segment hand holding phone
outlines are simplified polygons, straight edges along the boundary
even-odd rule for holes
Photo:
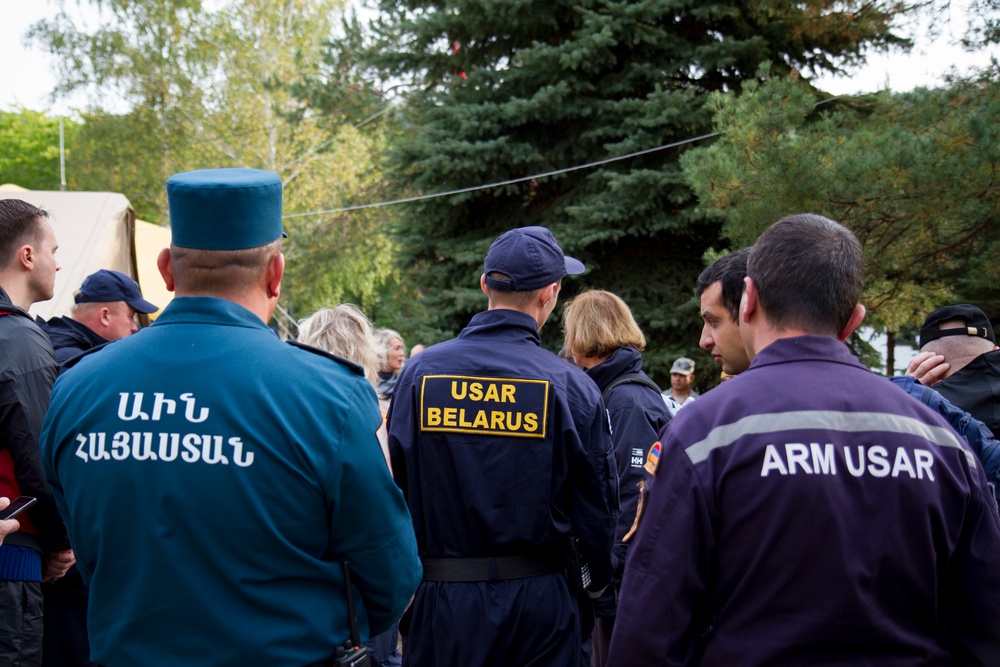
[[[5,508],[0,511],[0,520],[5,520],[14,518],[33,505],[38,501],[35,497],[25,496],[20,496],[13,501]]]

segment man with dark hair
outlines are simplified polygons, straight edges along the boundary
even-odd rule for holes
[[[862,320],[862,246],[848,229],[824,217],[809,214],[785,217],[766,230],[750,250],[739,328],[752,363],[746,371],[703,396],[661,432],[662,454],[646,512],[628,556],[611,653],[610,665],[698,665],[959,664],[1000,665],[1000,560],[1000,519],[977,459],[941,416],[863,367],[841,343]]]
[[[102,269],[85,278],[80,288],[74,295],[74,303],[70,316],[55,317],[39,324],[52,341],[57,361],[62,363],[83,352],[99,345],[126,337],[138,331],[136,313],[150,314],[159,308],[142,298],[138,284],[128,276],[118,271]]]
[[[158,258],[160,273],[176,297],[144,332],[79,356],[56,382],[42,437],[43,461],[78,552],[80,570],[90,589],[89,622],[91,658],[102,665],[294,667],[329,665],[350,634],[349,590],[357,600],[361,640],[390,628],[416,588],[421,573],[411,524],[401,492],[392,483],[376,434],[382,420],[373,388],[360,367],[312,348],[281,342],[267,325],[276,308],[283,279],[281,179],[274,173],[250,169],[213,169],[176,174],[166,183],[173,243]]]
[[[13,499],[24,494],[38,498],[36,505],[19,517],[21,531],[8,536],[0,549],[0,665],[41,665],[43,626],[41,581],[62,577],[74,561],[68,538],[43,473],[39,453],[39,436],[58,367],[49,341],[27,312],[32,304],[52,298],[56,274],[60,267],[55,257],[57,243],[45,211],[18,199],[0,199],[0,398],[0,495]]]
[[[576,595],[599,596],[612,577],[611,555],[618,509],[617,471],[611,446],[607,414],[598,387],[583,371],[542,348],[538,331],[554,310],[564,276],[584,271],[582,263],[564,255],[549,229],[527,226],[504,233],[489,247],[480,284],[490,309],[475,315],[457,339],[431,346],[407,364],[400,375],[388,418],[392,470],[409,503],[425,575],[412,604],[404,664],[418,666],[502,667],[528,664],[577,667],[581,664],[581,611]],[[568,567],[566,553],[572,542],[589,568],[590,580],[581,581],[579,567]]]
[[[746,370],[750,363],[739,332],[739,308],[744,289],[749,248],[744,248],[732,252],[714,262],[699,274],[696,285],[696,295],[700,298],[702,316],[704,324],[698,346],[709,352],[727,375],[736,375]]]

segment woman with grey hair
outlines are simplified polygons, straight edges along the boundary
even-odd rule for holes
[[[391,400],[395,387],[395,383],[402,369],[406,356],[406,349],[401,335],[396,331],[385,328],[375,329],[375,336],[382,348],[384,355],[384,362],[378,373],[378,384],[377,389],[381,399]]]

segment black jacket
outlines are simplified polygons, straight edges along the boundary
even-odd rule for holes
[[[68,317],[54,317],[46,322],[39,319],[35,321],[48,336],[54,349],[57,362],[61,364],[83,352],[108,342],[88,327]]]
[[[657,441],[659,431],[672,419],[660,393],[651,387],[636,383],[615,385],[605,397],[612,433],[611,437],[618,471],[621,512],[616,530],[614,554],[618,564],[613,582],[616,588],[621,581],[627,548],[622,539],[634,522],[639,495],[638,483],[647,477],[643,465],[651,445]],[[635,347],[625,346],[615,351],[608,359],[586,371],[603,393],[616,380],[626,374],[642,372],[642,355]],[[611,616],[613,607],[608,608],[606,599],[596,605],[598,615]]]
[[[38,502],[28,513],[29,521],[22,521],[22,530],[5,538],[5,544],[18,544],[39,547],[45,552],[69,549],[68,539],[43,472],[40,460],[39,438],[51,391],[58,369],[50,341],[24,310],[12,304],[6,292],[0,287],[0,494],[12,498],[19,494],[37,497]],[[37,540],[31,533],[37,531]]]
[[[995,435],[1000,434],[1000,350],[980,354],[974,360],[942,382],[932,387],[951,402],[987,425]]]

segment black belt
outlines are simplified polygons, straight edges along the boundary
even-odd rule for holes
[[[552,558],[517,556],[502,556],[479,558],[422,558],[424,580],[443,582],[467,582],[507,580],[547,575],[562,572],[565,564]]]

